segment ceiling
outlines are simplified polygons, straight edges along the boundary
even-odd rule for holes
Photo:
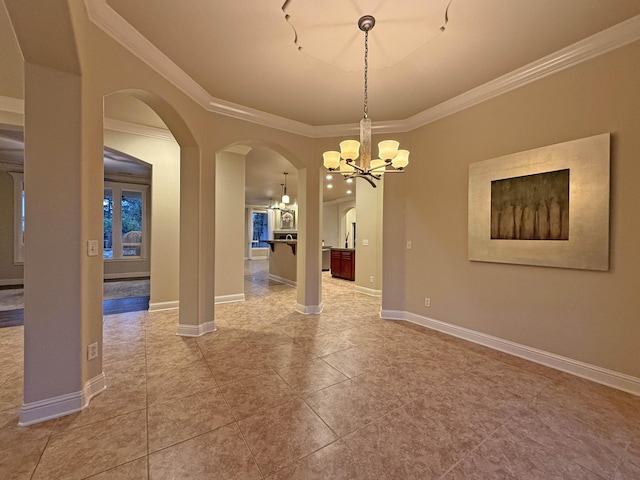
[[[363,34],[356,25],[359,17],[368,13],[376,17],[376,24],[370,34],[369,114],[373,121],[405,119],[614,25],[640,13],[639,0],[248,0],[240,1],[218,0],[105,0],[111,8],[213,97],[311,125],[330,125],[359,122],[362,110],[363,70]],[[448,23],[444,18],[448,3]]]
[[[88,11],[102,4],[121,22],[110,34],[127,25],[151,43],[137,47],[158,50],[177,69],[183,71],[215,100],[243,109],[252,109],[311,126],[357,124],[363,113],[363,33],[357,28],[357,18],[368,13],[376,17],[376,25],[369,35],[369,115],[374,123],[406,120],[499,77],[505,75],[634,16],[640,15],[640,0],[246,0],[242,1],[212,0],[84,0]],[[281,195],[282,172],[288,171],[288,192],[295,202],[297,187],[296,170],[282,157],[270,149],[255,148],[247,155],[246,202],[260,206]],[[106,117],[158,128],[167,128],[162,121],[148,106],[128,95],[115,94],[105,100]],[[348,186],[342,178],[335,178],[333,190],[325,189],[325,201],[345,197]],[[16,46],[9,46],[4,35],[0,55],[4,61],[15,62],[20,56]],[[15,138],[0,139],[0,157],[17,156]],[[10,92],[18,84],[16,75],[5,70],[0,79]],[[6,22],[5,13],[0,8],[0,22]]]

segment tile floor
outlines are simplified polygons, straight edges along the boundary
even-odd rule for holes
[[[247,302],[216,306],[218,331],[196,339],[176,337],[177,313],[130,313],[104,317],[104,368],[109,388],[80,413],[26,428],[16,427],[22,392],[22,326],[0,329],[0,478],[7,479],[301,479],[636,479],[640,479],[640,398],[635,397],[460,340],[408,324],[378,319],[379,300],[352,292],[353,284],[324,277],[325,312],[317,317],[294,314],[295,290],[266,280],[263,262],[249,262],[246,278]]]

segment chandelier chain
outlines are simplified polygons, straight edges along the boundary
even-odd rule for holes
[[[364,118],[368,118],[368,35],[369,31],[365,29],[365,39],[364,62]]]

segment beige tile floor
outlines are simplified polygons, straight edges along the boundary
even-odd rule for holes
[[[109,388],[80,413],[26,428],[16,427],[22,392],[22,327],[0,329],[0,479],[301,479],[640,479],[640,398],[418,327],[379,319],[379,300],[353,292],[353,283],[323,278],[324,313],[315,317],[294,314],[295,290],[267,281],[263,262],[249,262],[246,278],[247,302],[216,306],[217,332],[196,339],[176,337],[177,314],[140,312],[107,316],[104,331],[104,368]]]

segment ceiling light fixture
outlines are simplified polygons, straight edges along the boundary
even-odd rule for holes
[[[399,142],[394,140],[384,140],[378,144],[379,152],[379,158],[371,160],[371,121],[368,117],[368,34],[375,24],[375,18],[370,15],[365,15],[358,20],[358,28],[365,33],[364,40],[364,116],[360,123],[360,141],[354,140],[345,140],[340,143],[340,151],[327,151],[323,153],[324,166],[331,172],[337,171],[347,178],[361,177],[365,179],[375,188],[374,179],[379,180],[384,173],[402,173],[409,162],[409,150],[399,150]],[[359,156],[360,160],[356,163]]]
[[[282,184],[283,188],[283,193],[281,201],[283,203],[286,205],[290,203],[290,198],[287,194],[287,187],[286,183],[288,172],[284,172],[284,184]]]

